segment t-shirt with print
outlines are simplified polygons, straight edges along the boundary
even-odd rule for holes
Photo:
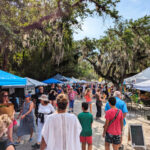
[[[93,121],[93,115],[91,113],[87,112],[83,112],[79,114],[78,117],[79,120],[82,127],[82,131],[80,135],[81,136],[85,136],[83,137],[88,136],[92,136],[92,130],[91,125]]]
[[[112,135],[121,135],[121,123],[120,123],[122,119],[123,121],[123,114],[121,110],[119,110],[119,113],[117,117],[112,124],[108,127],[107,132]],[[113,120],[113,119],[115,116],[118,110],[119,109],[115,109],[111,108],[110,110],[106,111],[106,117],[105,115],[106,120],[110,120],[109,121]]]

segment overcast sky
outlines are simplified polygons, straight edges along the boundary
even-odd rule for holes
[[[99,38],[99,37],[104,35],[104,31],[111,26],[113,26],[113,20],[109,17],[108,16],[104,19],[105,18],[94,16],[96,17],[88,17],[84,22],[82,26],[82,31],[80,30],[75,31],[78,33],[74,33],[74,39],[76,40],[80,40],[86,37],[93,38]],[[123,18],[124,19],[133,19],[135,20],[146,15],[150,15],[150,0],[121,0],[121,2],[117,4],[117,9],[119,12],[119,16],[120,14]]]

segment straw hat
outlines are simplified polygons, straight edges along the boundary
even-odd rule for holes
[[[44,94],[43,94],[37,99],[45,101],[49,101],[48,96]]]

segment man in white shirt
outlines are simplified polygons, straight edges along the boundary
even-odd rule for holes
[[[80,139],[80,133],[82,129],[80,124],[76,116],[73,114],[66,113],[67,106],[68,104],[68,100],[66,96],[67,95],[61,94],[57,96],[57,107],[58,109],[56,114],[52,114],[52,115],[48,117],[44,125],[42,132],[42,137],[41,150],[81,150]]]

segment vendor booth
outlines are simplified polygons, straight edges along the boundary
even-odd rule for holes
[[[133,85],[134,88],[140,90],[150,92],[150,80],[146,80],[148,81],[141,82]]]
[[[125,79],[124,82],[126,84],[135,84],[146,81],[146,80],[150,80],[150,67],[148,67],[148,68],[137,74],[131,77]]]

